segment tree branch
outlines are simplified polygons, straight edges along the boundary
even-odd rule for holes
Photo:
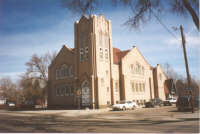
[[[198,30],[200,31],[199,26],[199,19],[196,13],[187,0],[182,0],[185,7],[189,12],[190,13],[195,24]]]

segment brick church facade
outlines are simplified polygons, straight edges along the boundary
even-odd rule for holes
[[[98,16],[92,14],[90,17],[82,16],[81,20],[75,22],[74,27],[75,44],[74,48],[70,48],[64,45],[54,60],[49,67],[48,77],[49,81],[48,87],[48,107],[57,107],[76,108],[80,107],[101,108],[117,103],[121,100],[128,100],[135,101],[140,104],[144,104],[145,101],[158,97],[164,100],[166,99],[165,94],[165,80],[167,79],[159,63],[156,67],[152,67],[145,59],[139,50],[134,45],[130,50],[123,51],[112,46],[112,31],[111,22],[102,15]]]

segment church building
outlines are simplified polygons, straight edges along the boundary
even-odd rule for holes
[[[69,48],[65,44],[49,67],[48,77],[49,81],[48,86],[48,107],[85,108],[83,107],[96,108],[103,108],[117,103],[121,100],[126,100],[135,101],[139,104],[143,104],[147,101],[154,98],[159,98],[166,100],[164,86],[167,78],[163,72],[161,67],[159,64],[154,68],[148,63],[136,46],[133,46],[131,49],[123,51],[112,46],[112,31],[111,22],[102,15],[99,16],[93,15],[88,16],[90,17],[82,16],[81,20],[74,23],[74,48]]]

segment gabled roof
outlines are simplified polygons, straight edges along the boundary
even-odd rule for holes
[[[117,48],[113,48],[113,60],[114,64],[119,64],[121,60],[130,50],[121,51],[121,50]]]
[[[153,69],[153,68],[148,62],[142,54],[139,49],[135,46],[132,47],[135,48],[139,53],[147,64]]]
[[[56,60],[59,55],[63,52],[64,53],[63,51],[67,51],[72,53],[73,55],[74,53],[74,48],[70,48],[65,45],[63,45],[63,46],[59,52],[49,66],[50,67]]]
[[[119,64],[122,58],[128,54],[131,50],[136,49],[142,57],[147,64],[151,67],[152,67],[153,70],[153,68],[147,61],[139,50],[139,49],[136,48],[136,46],[133,46],[133,48],[128,50],[121,51],[121,50],[117,48],[113,48],[113,60],[114,64]]]

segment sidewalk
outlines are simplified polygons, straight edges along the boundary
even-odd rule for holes
[[[73,110],[48,110],[32,111],[17,111],[17,113],[22,114],[22,113],[29,114],[41,114],[45,115],[52,114],[56,114],[64,116],[74,116],[89,115],[101,113],[107,112],[111,110],[111,108],[106,108],[104,109],[89,109]]]

